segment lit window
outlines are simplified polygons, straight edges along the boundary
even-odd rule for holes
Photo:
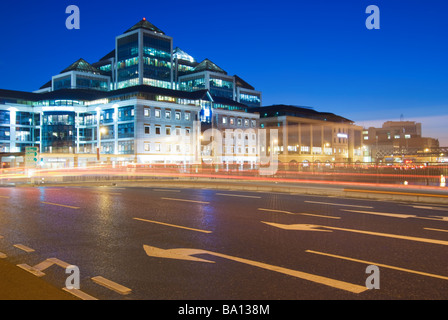
[[[165,118],[167,119],[171,119],[171,111],[167,110],[166,112],[165,110]]]
[[[146,117],[150,117],[150,108],[145,108],[144,111],[144,116]]]
[[[190,119],[190,112],[186,112],[185,115],[185,120],[189,121]]]
[[[180,120],[181,118],[181,113],[180,112],[176,112],[175,115],[175,120]]]
[[[161,116],[161,110],[160,109],[156,109],[155,112],[155,116],[156,118],[160,118]]]
[[[150,143],[145,143],[144,146],[144,150],[147,152],[151,151],[150,150]]]
[[[161,150],[161,144],[160,143],[156,143],[155,147],[155,151],[160,152]]]
[[[223,117],[222,119],[222,123],[225,124],[227,123],[227,117]]]

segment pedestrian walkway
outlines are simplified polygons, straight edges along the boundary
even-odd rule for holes
[[[55,287],[41,279],[23,270],[3,259],[0,259],[0,300],[77,300],[75,297],[63,291],[62,289]]]

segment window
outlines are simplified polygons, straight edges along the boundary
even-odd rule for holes
[[[235,119],[234,118],[230,118],[230,124],[233,125],[235,124]]]
[[[185,115],[185,120],[189,121],[191,117],[190,114],[190,112],[186,112]]]
[[[223,117],[222,119],[222,123],[225,124],[227,123],[227,117]]]
[[[244,126],[248,127],[249,125],[249,120],[248,119],[244,119]]]
[[[175,133],[178,137],[179,136],[181,135],[181,128],[179,127],[177,127]]]
[[[150,132],[150,126],[149,125],[145,125],[144,130],[146,135],[147,133],[149,136]]]
[[[161,150],[161,144],[160,143],[156,143],[155,147],[155,151],[160,152]]]
[[[176,112],[175,115],[175,120],[181,120],[181,112]]]
[[[171,111],[170,110],[166,110],[165,113],[165,118],[167,119],[171,119]]]
[[[150,108],[144,108],[144,117],[150,117]]]
[[[251,120],[251,127],[256,127],[256,120]]]
[[[237,119],[237,124],[238,126],[242,126],[242,119]]]
[[[150,148],[150,143],[146,143],[145,142],[144,147],[145,152],[147,152],[151,151]]]
[[[155,117],[157,118],[161,118],[161,110],[160,109],[156,109],[155,112]]]
[[[190,128],[186,128],[186,136],[190,136],[191,129]]]
[[[166,135],[171,135],[171,127],[166,127]]]
[[[160,135],[161,133],[161,127],[159,126],[158,125],[155,129],[155,133],[156,135]]]

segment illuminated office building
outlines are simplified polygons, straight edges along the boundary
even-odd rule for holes
[[[82,166],[102,162],[114,164],[139,163],[145,164],[200,163],[204,152],[208,156],[207,144],[202,140],[205,130],[211,128],[226,130],[258,128],[259,115],[249,111],[254,106],[261,106],[261,94],[237,76],[229,76],[221,69],[207,59],[199,63],[195,59],[179,48],[173,48],[173,39],[148,21],[144,19],[115,38],[115,48],[94,64],[80,59],[71,64],[34,92],[25,92],[10,90],[0,90],[0,152],[4,161],[9,162],[11,157],[19,161],[28,146],[39,146],[39,167],[61,167]],[[245,142],[233,150],[239,157],[228,155],[218,161],[256,164],[258,153],[252,142]],[[190,78],[200,79],[192,82],[183,81]]]
[[[278,145],[274,151],[278,154],[278,158],[280,162],[293,165],[306,165],[311,163],[320,164],[343,163],[361,163],[363,160],[362,127],[355,125],[353,121],[333,113],[319,112],[311,108],[285,105],[276,105],[253,109],[260,113],[260,127],[266,129],[278,129]]]

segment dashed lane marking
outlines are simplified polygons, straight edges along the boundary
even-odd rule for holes
[[[163,200],[175,201],[188,202],[203,204],[209,204],[210,202],[199,201],[193,200],[184,199],[170,198],[160,198]]]
[[[49,205],[57,206],[73,209],[78,210],[76,209],[80,209],[80,207],[71,206],[67,205],[54,203],[48,202],[41,202],[41,203]]]
[[[98,299],[78,289],[69,289],[65,287],[62,290],[67,292],[82,300],[98,300]]]
[[[13,246],[28,253],[36,252],[35,251],[35,250],[31,248],[21,244],[17,244],[13,245]]]
[[[161,222],[150,220],[138,218],[132,218],[135,220],[146,222],[163,225],[172,227],[184,229],[194,231],[205,233],[213,233],[210,231],[204,230],[192,228],[182,226],[171,224]]]
[[[118,293],[124,295],[130,294],[132,291],[131,289],[112,281],[107,279],[100,276],[95,277],[91,278],[94,282]]]

